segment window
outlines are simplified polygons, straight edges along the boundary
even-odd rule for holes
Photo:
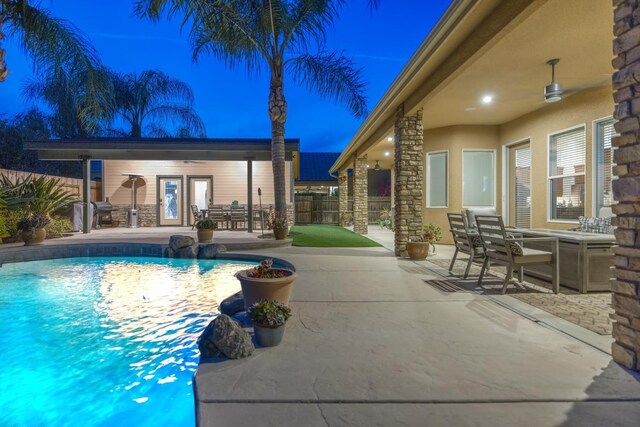
[[[448,152],[435,152],[427,154],[427,207],[434,208],[444,208],[448,206]]]
[[[585,190],[585,131],[584,126],[550,136],[549,145],[549,216],[550,220],[563,221],[574,221],[584,214]]]
[[[611,119],[595,122],[594,136],[595,140],[594,167],[595,184],[594,193],[596,208],[594,212],[594,216],[599,216],[600,210],[604,207],[610,207],[613,203],[612,181],[613,171],[613,157],[612,138],[615,134],[614,126],[615,120]]]
[[[463,207],[495,207],[495,152],[492,150],[463,150]]]

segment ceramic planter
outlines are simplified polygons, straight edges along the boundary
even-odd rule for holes
[[[288,227],[286,228],[275,228],[273,229],[273,233],[275,237],[276,240],[283,240],[287,237],[288,231]]]
[[[285,277],[279,278],[256,278],[248,277],[247,273],[252,270],[243,270],[235,274],[239,281],[240,281],[244,300],[245,309],[247,309],[256,302],[263,300],[276,300],[288,305],[291,292],[292,284],[297,279],[297,274],[292,271],[284,269],[272,269],[281,271],[285,273]]]
[[[21,236],[26,246],[41,244],[45,240],[46,236],[46,230],[43,228],[38,228],[34,229],[26,230],[22,232]]]
[[[264,327],[254,324],[254,331],[257,343],[262,347],[271,347],[276,346],[280,344],[284,336],[286,323],[280,326],[274,327]]]
[[[422,260],[426,259],[429,253],[430,248],[430,244],[427,242],[407,242],[407,250],[409,258],[413,260]]]
[[[207,242],[213,240],[213,234],[214,230],[212,229],[199,229],[198,228],[197,233],[198,242]]]

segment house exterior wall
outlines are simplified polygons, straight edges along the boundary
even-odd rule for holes
[[[173,160],[161,161],[106,160],[103,167],[104,195],[119,211],[114,212],[114,219],[118,219],[121,225],[126,225],[126,209],[130,204],[130,187],[127,187],[129,173],[143,175],[143,184],[136,189],[136,201],[140,210],[139,223],[143,226],[153,226],[157,224],[155,216],[157,201],[157,176],[183,176],[183,218],[187,218],[191,215],[186,200],[188,188],[187,176],[213,175],[213,204],[229,204],[235,199],[241,204],[247,204],[247,161],[199,161],[187,163]],[[274,204],[273,180],[272,165],[270,161],[253,161],[253,203],[258,204],[257,188],[261,188],[263,205]],[[291,202],[291,179],[292,173],[288,172],[285,177],[286,183],[287,200]],[[286,171],[291,171],[291,162],[286,161]]]
[[[528,139],[530,140],[532,169],[531,184],[531,215],[532,227],[559,229],[575,228],[575,224],[571,224],[548,221],[548,142],[549,134],[582,125],[585,127],[586,158],[585,173],[585,216],[595,216],[593,209],[593,122],[611,116],[614,107],[611,86],[605,86],[581,92],[567,98],[557,103],[545,107],[500,126],[500,145],[506,145]]]
[[[434,223],[443,230],[441,243],[452,244],[452,238],[449,229],[447,212],[461,212],[463,208],[462,201],[462,165],[463,149],[496,150],[496,168],[495,172],[496,180],[495,192],[496,208],[500,213],[501,188],[499,184],[501,180],[501,162],[499,150],[499,130],[497,126],[452,126],[441,128],[424,131],[424,139],[423,150],[424,154],[423,163],[427,158],[427,153],[437,151],[448,151],[448,208],[426,208],[428,185],[424,186],[424,209],[423,224]],[[425,166],[425,177],[428,170]],[[423,119],[428,122],[428,116]]]

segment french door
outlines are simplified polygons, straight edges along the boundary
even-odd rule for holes
[[[192,225],[194,221],[194,218],[192,213],[191,206],[195,205],[199,211],[203,209],[207,209],[213,202],[213,176],[188,176],[187,179],[188,194],[187,199],[188,225]]]
[[[531,228],[531,154],[530,143],[526,142],[509,148],[509,225],[522,228]]]
[[[163,226],[179,226],[184,224],[183,219],[183,178],[180,176],[158,176],[157,185],[158,225]]]

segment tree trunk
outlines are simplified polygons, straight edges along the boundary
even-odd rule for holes
[[[2,47],[1,43],[4,38],[4,34],[2,31],[4,20],[4,16],[0,13],[0,83],[5,81],[9,73],[9,69],[7,68],[5,60],[4,61],[6,51]]]
[[[273,70],[271,78],[269,100],[269,114],[272,124],[272,162],[274,181],[275,207],[275,213],[287,214],[285,162],[285,145],[284,141],[285,131],[285,125],[287,113],[287,105],[284,95],[283,82],[283,78],[281,70]]]

